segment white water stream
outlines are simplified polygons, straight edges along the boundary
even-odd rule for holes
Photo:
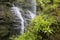
[[[21,34],[24,33],[24,21],[21,11],[20,13],[21,9],[13,5],[11,8],[12,13],[13,13],[22,21],[20,22],[21,24],[22,25],[17,27],[21,29],[20,32]],[[28,15],[32,17],[30,18],[33,18],[37,15],[31,12],[32,11],[27,10],[27,12],[31,15]]]
[[[28,13],[30,13],[31,18],[33,18],[37,15],[33,13],[32,12],[28,10],[27,9]]]
[[[13,5],[14,6],[10,8],[13,9],[11,11],[16,14],[21,21],[21,32],[19,33],[23,33],[24,31],[24,20],[21,14],[20,10],[21,9]]]

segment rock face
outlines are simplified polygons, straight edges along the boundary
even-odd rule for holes
[[[12,26],[13,20],[12,22],[13,18],[12,15],[9,10],[9,9],[6,5],[0,4],[0,40],[4,40],[6,38],[10,35],[11,32],[12,34],[12,28],[11,30]],[[5,37],[5,38],[4,39],[4,37]]]

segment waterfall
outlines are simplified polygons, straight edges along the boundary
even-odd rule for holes
[[[26,11],[30,14],[31,18],[33,18],[37,15],[33,13],[32,12],[28,10]]]
[[[30,20],[30,18],[33,19],[36,16],[36,5],[34,5],[33,7],[31,7],[31,10],[30,9],[27,9],[27,12],[29,15],[27,16],[27,14],[24,13],[24,16],[23,16],[23,13],[21,12],[21,8],[18,7],[13,4],[13,6],[11,7],[11,11],[13,13],[13,15],[16,15],[18,18],[16,20],[19,22],[16,24],[16,25],[13,26],[16,26],[16,28],[15,28],[16,30],[19,29],[20,31],[19,31],[21,34],[24,33],[24,29],[25,29],[25,22],[26,22],[26,24],[28,24],[29,21]],[[29,18],[28,23],[26,19],[28,19]],[[18,19],[21,19],[18,21]],[[32,9],[32,8],[34,8]],[[24,16],[26,16],[24,17]],[[18,24],[18,23],[20,23]],[[17,33],[19,33],[17,32]],[[24,18],[23,17],[24,17]],[[26,18],[25,18],[26,17]],[[16,21],[15,21],[16,22]],[[15,31],[16,32],[16,31]]]
[[[19,16],[17,17],[21,20],[20,24],[21,22],[21,27],[19,25],[19,29],[20,27],[21,29],[20,33],[23,33],[24,31],[24,20],[22,16],[22,13],[20,12],[20,8],[17,7],[13,5],[13,7],[11,7],[11,11],[17,16]]]
[[[26,0],[26,3],[31,5],[27,5],[27,6],[31,6],[27,9],[29,10],[35,14],[36,14],[36,0]]]
[[[33,18],[36,16],[36,0],[26,0],[26,3],[31,5],[27,5],[30,6],[27,11],[30,15],[32,19]]]

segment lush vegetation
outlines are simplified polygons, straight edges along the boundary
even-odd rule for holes
[[[59,28],[60,28],[59,25],[60,24],[59,21],[59,14],[60,16],[59,12],[60,14],[59,10],[59,6],[60,8],[59,3],[60,1],[58,0],[36,0],[37,2],[37,15],[38,15],[34,20],[33,18],[29,25],[26,31],[25,30],[25,34],[24,32],[23,34],[19,36],[14,38],[13,36],[14,39],[12,40],[59,40],[59,38],[60,36],[57,35],[60,35],[59,33],[60,33]],[[58,11],[57,12],[57,10],[58,10]],[[55,37],[54,38],[54,36],[55,36]]]
[[[50,26],[56,22],[57,21],[55,21],[53,16],[48,17],[48,15],[40,15],[38,16],[34,19],[32,19],[29,26],[26,31],[26,32],[12,40],[50,40],[50,36],[53,35],[54,31],[53,28],[50,28],[54,26]]]
[[[8,4],[6,3],[6,5],[4,4],[0,5],[4,7],[3,8],[4,13],[3,14],[5,15],[0,16],[0,38],[1,40],[8,39],[7,37],[9,36],[13,36],[9,38],[12,40],[60,40],[59,36],[60,38],[60,28],[59,30],[60,26],[60,7],[59,3],[60,5],[60,0],[36,0],[37,4],[36,6],[37,8],[37,16],[33,19],[31,20],[29,24],[25,30],[25,33],[22,34],[17,36],[13,35],[12,34],[13,26],[13,22],[14,18],[13,18],[12,14],[8,14],[11,13],[7,10],[9,10],[8,6],[5,6]],[[25,5],[26,3],[27,5],[26,1],[22,0],[18,0],[16,1],[20,3],[21,6],[22,4],[22,9]],[[10,1],[6,0],[7,1],[1,0],[0,2],[4,3],[2,2],[7,2],[9,3],[9,4],[13,2],[15,0],[8,0]],[[2,17],[2,18],[1,19],[1,17]],[[1,22],[1,20],[2,20],[2,21]]]

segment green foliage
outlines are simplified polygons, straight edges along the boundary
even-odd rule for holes
[[[46,14],[56,14],[54,13],[56,9],[59,5],[60,0],[59,2],[59,0],[37,0],[37,13],[39,14],[43,14],[41,13]]]
[[[32,21],[34,23],[29,23],[34,26],[33,28],[35,28],[36,25],[37,30],[35,31],[38,31],[38,27],[41,31],[43,29],[44,32],[45,28],[49,29],[49,26],[54,22],[54,18],[52,16],[48,17],[48,15],[44,15],[40,16],[37,16],[35,20],[34,18]],[[41,25],[41,29],[40,27]],[[50,19],[50,17],[51,17],[51,18]]]
[[[14,38],[13,40],[43,40],[48,39],[50,34],[54,34],[52,33],[53,31],[53,29],[49,27],[53,24],[51,23],[55,23],[54,17],[52,16],[47,17],[49,16],[47,15],[42,15],[38,16],[34,19],[31,20],[29,27],[28,26],[26,32],[19,36]]]
[[[59,32],[60,24],[59,26],[60,22],[60,11],[59,10],[60,8],[59,3],[60,5],[60,0],[37,0],[37,13],[41,15],[41,14],[45,14],[52,15],[55,17],[57,23],[51,24],[53,25],[50,25],[54,27],[50,27],[54,29],[55,33],[54,35],[50,35],[52,36],[51,39],[52,40],[60,40],[59,38],[60,36],[57,35],[60,35],[60,30]]]

